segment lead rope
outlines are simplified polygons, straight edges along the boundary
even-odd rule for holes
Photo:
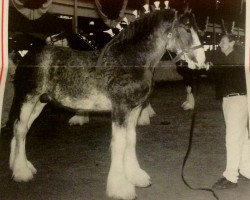
[[[209,188],[195,188],[190,185],[186,180],[184,176],[184,171],[186,164],[187,161],[190,154],[192,148],[193,136],[194,129],[195,125],[195,119],[197,111],[196,106],[195,106],[192,112],[192,116],[190,129],[189,136],[189,141],[187,151],[184,158],[181,171],[181,176],[183,181],[186,186],[192,190],[200,190],[210,192],[214,195],[213,196],[216,200],[220,200],[219,198],[213,189]],[[198,94],[198,88],[200,84],[199,79],[199,77],[197,81],[196,79],[196,86],[194,92],[194,97],[196,98]]]

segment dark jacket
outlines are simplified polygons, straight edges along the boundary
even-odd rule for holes
[[[210,67],[209,74],[210,79],[215,83],[216,94],[216,98],[221,100],[221,99],[229,94],[236,93],[241,93],[246,94],[246,81],[244,63],[244,53],[243,49],[235,47],[233,51],[227,56],[224,54],[219,50],[210,55],[209,58],[213,64],[214,65]]]

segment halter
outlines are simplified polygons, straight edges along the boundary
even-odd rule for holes
[[[201,43],[200,45],[194,46],[190,48],[179,51],[179,53],[177,53],[177,55],[173,58],[170,53],[169,50],[166,49],[166,50],[168,53],[171,59],[171,61],[175,63],[179,61],[180,59],[181,61],[181,56],[185,54],[187,54],[191,51],[193,51],[200,48],[203,48],[203,46]],[[172,30],[169,34],[172,34],[174,28],[174,24],[179,21],[176,19],[173,21]],[[180,42],[183,47],[184,45],[184,44],[181,37],[180,38]],[[177,32],[180,36],[180,34],[178,30],[177,28]]]
[[[175,63],[179,61],[180,59],[181,61],[181,56],[185,54],[187,54],[191,51],[201,48],[203,48],[203,45],[199,45],[192,47],[181,51],[178,53],[177,54],[174,58],[172,56],[169,51],[170,50],[166,50],[168,53],[171,59],[171,61]]]

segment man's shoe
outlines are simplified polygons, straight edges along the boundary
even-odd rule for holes
[[[250,181],[250,179],[246,177],[241,174],[239,174],[238,179],[238,180],[243,181]]]
[[[236,183],[234,183],[230,181],[223,177],[224,178],[219,179],[212,187],[214,189],[218,189],[220,190],[225,189],[229,189],[237,187],[238,184]]]

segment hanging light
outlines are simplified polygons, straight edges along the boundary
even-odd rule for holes
[[[90,21],[89,24],[90,25],[94,25],[96,23],[94,21]]]
[[[114,37],[116,35],[114,34],[112,29],[108,29],[108,30],[102,32],[108,33],[111,37]]]
[[[142,7],[145,9],[144,13],[149,13],[150,12],[149,8],[149,4],[146,4]]]
[[[93,33],[89,33],[90,37],[91,36],[95,35]]]
[[[165,9],[169,9],[169,1],[164,1]]]
[[[155,1],[154,4],[155,6],[155,10],[160,10],[160,1]]]

